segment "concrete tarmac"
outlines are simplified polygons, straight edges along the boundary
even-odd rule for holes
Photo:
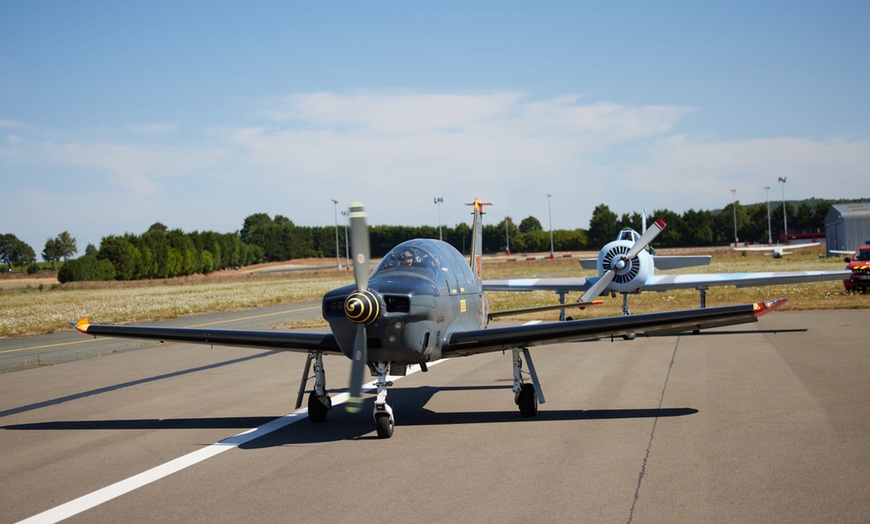
[[[74,509],[68,522],[289,522],[530,522],[869,522],[870,514],[870,318],[864,310],[771,313],[755,323],[690,335],[553,345],[532,350],[547,401],[534,419],[522,419],[512,399],[510,357],[499,353],[451,360],[396,381],[389,394],[397,425],[392,439],[376,439],[369,403],[356,415],[334,407],[324,425],[300,420],[86,509]],[[0,375],[0,522],[17,522],[140,474],[292,412],[305,355],[230,348],[169,344]],[[326,357],[327,383],[335,395],[348,384],[349,360],[339,357]]]

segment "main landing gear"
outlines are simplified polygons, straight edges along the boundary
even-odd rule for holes
[[[332,401],[326,391],[325,380],[325,373],[322,358],[322,353],[318,352],[309,353],[299,390],[297,398],[296,409],[301,408],[302,400],[312,364],[313,361],[315,374],[314,373],[315,383],[314,388],[310,394],[308,400],[308,406],[309,420],[314,423],[321,423],[325,421],[328,413],[332,406]]]
[[[513,390],[516,403],[523,417],[534,417],[538,413],[538,405],[546,402],[528,348],[513,348],[512,353],[513,375]],[[314,423],[324,423],[332,406],[332,401],[326,391],[325,374],[321,352],[312,352],[308,356],[297,399],[297,410],[301,405],[310,371],[313,363],[315,384],[308,398],[308,410],[309,420]],[[388,387],[393,385],[391,381],[387,381],[389,362],[375,362],[372,367],[377,374],[376,386],[376,395],[373,414],[377,435],[381,438],[389,438],[393,435],[395,423],[393,411],[386,401]],[[524,375],[528,375],[532,382],[531,384],[524,382]],[[528,372],[523,372],[523,359],[528,367]]]
[[[512,350],[513,372],[513,391],[515,395],[515,402],[519,408],[520,412],[523,417],[533,417],[537,414],[539,401],[542,405],[545,401],[528,348],[515,348]],[[529,369],[528,373],[532,381],[532,384],[524,383],[523,379],[522,362],[524,358]]]

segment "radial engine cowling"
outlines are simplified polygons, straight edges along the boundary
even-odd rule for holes
[[[628,292],[637,291],[652,276],[654,264],[651,255],[645,250],[640,251],[635,258],[624,261],[624,267],[618,268],[619,261],[624,259],[625,254],[632,248],[633,243],[628,241],[616,240],[604,246],[599,255],[597,262],[598,275],[602,276],[605,272],[612,268],[616,274],[607,289],[618,292]]]

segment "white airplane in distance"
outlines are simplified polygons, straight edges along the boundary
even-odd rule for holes
[[[623,293],[623,315],[629,315],[628,294],[644,291],[655,291],[662,292],[677,289],[697,289],[700,294],[700,308],[706,307],[706,290],[713,286],[751,287],[848,279],[852,272],[848,270],[698,274],[678,274],[656,275],[654,269],[670,269],[695,265],[709,264],[709,257],[675,257],[671,259],[651,254],[645,249],[636,246],[647,246],[666,224],[660,219],[641,235],[633,231],[629,235],[623,229],[616,240],[604,246],[595,261],[598,277],[537,278],[525,279],[483,280],[484,291],[520,291],[525,292],[541,290],[554,291],[560,295],[560,301],[564,303],[566,294],[570,292],[583,292],[578,302],[591,303],[598,295]],[[581,260],[582,267],[589,267],[589,260]],[[564,320],[564,311],[560,318]]]
[[[767,251],[766,256],[771,256],[777,259],[785,255],[794,254],[790,251],[784,251],[787,249],[801,249],[821,245],[818,242],[810,243],[787,245],[763,245],[739,247],[732,248],[737,251]]]

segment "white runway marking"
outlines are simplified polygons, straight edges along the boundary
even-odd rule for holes
[[[307,418],[307,408],[304,408],[257,427],[251,429],[138,474],[23,520],[19,523],[55,523],[71,517],[118,497],[203,461],[301,420]],[[349,397],[349,393],[343,393],[333,397],[333,408],[347,401]],[[409,367],[406,376],[419,372],[421,367],[415,365]],[[375,388],[373,381],[363,385],[363,392],[369,392]],[[428,364],[430,367],[449,359],[442,359]],[[388,378],[394,382],[404,377],[398,376]]]

